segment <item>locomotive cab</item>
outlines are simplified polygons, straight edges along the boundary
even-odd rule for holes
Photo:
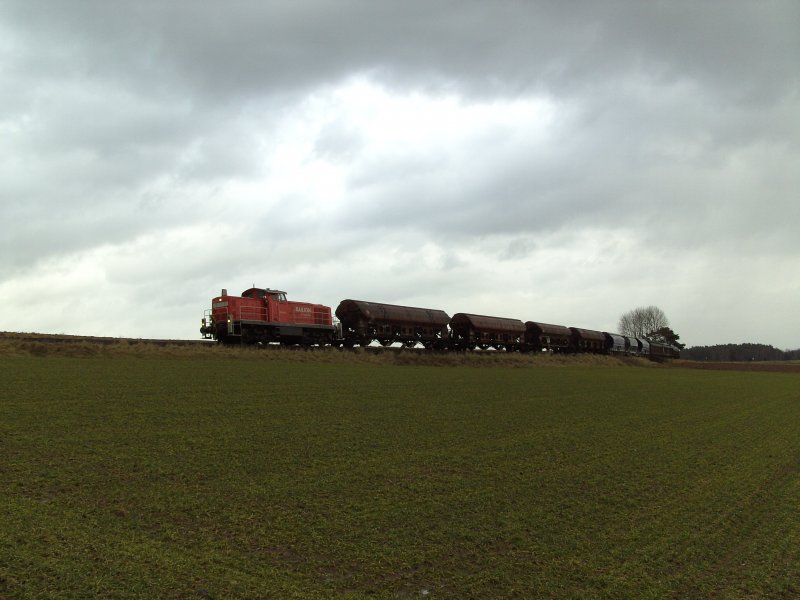
[[[254,288],[250,288],[242,292],[241,296],[244,298],[260,299],[269,300],[269,299],[280,302],[286,302],[287,300],[286,292],[277,290]]]

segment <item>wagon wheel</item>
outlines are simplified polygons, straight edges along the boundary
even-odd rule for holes
[[[386,339],[382,339],[378,341],[383,347],[387,347],[391,345],[394,342],[391,340]]]
[[[403,345],[407,348],[413,348],[416,344],[417,342],[414,340],[407,340],[403,342]]]

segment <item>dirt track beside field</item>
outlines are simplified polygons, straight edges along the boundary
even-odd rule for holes
[[[754,361],[742,362],[724,362],[702,361],[676,360],[671,363],[672,366],[682,368],[734,371],[790,372],[793,373],[800,373],[800,362],[796,361],[791,361],[781,362],[777,361],[763,362]]]

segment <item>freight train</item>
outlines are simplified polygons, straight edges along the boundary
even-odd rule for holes
[[[654,358],[677,358],[680,352],[676,347],[640,338],[580,328],[507,318],[456,312],[451,318],[444,310],[402,306],[350,299],[342,300],[335,312],[335,320],[330,307],[320,304],[289,301],[285,291],[252,287],[246,290],[239,296],[229,295],[225,289],[214,299],[203,317],[200,332],[205,339],[213,339],[225,344],[269,344],[346,347],[365,346],[376,343],[386,347],[397,343],[409,348],[421,346],[427,349],[444,350],[494,350],[528,352],[598,353],[643,356]]]

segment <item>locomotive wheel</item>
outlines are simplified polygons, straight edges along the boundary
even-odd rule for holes
[[[381,339],[383,340],[379,340],[379,342],[383,347],[387,347],[391,345],[394,342],[391,340]]]
[[[411,340],[407,340],[403,342],[404,347],[408,348],[412,348],[416,345],[416,341]]]

